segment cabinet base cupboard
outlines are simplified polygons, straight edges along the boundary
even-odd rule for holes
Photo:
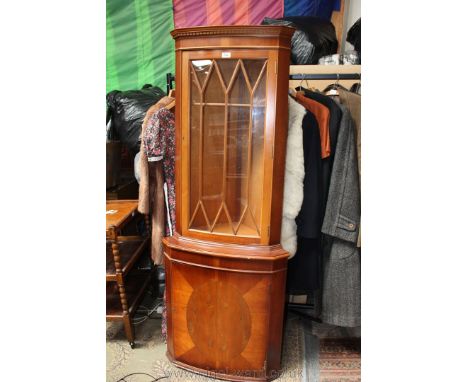
[[[288,115],[287,102],[291,28],[280,26],[225,26],[177,29],[171,33],[176,43],[176,233],[163,239],[166,271],[167,330],[168,357],[176,366],[208,376],[234,381],[269,381],[280,375],[286,272],[288,254],[280,244],[284,173]]]

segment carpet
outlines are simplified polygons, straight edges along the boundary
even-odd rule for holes
[[[320,382],[357,382],[361,380],[360,338],[328,338],[320,340],[320,352],[319,356],[320,378]]]

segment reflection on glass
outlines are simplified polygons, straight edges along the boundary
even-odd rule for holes
[[[250,177],[251,188],[255,188],[258,190],[263,190],[263,147],[264,139],[265,117],[265,107],[266,77],[264,72],[259,79],[253,93],[252,122],[252,161]],[[260,228],[261,216],[262,192],[253,192],[249,194],[249,205],[251,209],[256,226]]]
[[[194,72],[195,72],[200,85],[200,88],[203,88],[205,82],[211,67],[211,60],[194,60],[196,61],[192,61],[192,68]]]

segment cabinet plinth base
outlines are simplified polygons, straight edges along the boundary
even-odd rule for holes
[[[211,370],[207,370],[198,368],[181,362],[174,359],[168,351],[166,354],[167,358],[177,367],[184,370],[207,377],[211,378],[237,382],[250,382],[254,381],[263,382],[268,382],[273,380],[278,377],[275,376],[275,371],[273,371],[270,378],[267,377],[263,371],[263,375],[248,375],[248,371],[244,376],[241,375],[225,374]]]
[[[270,381],[278,376],[280,368],[287,260],[288,254],[281,246],[264,246],[256,245],[244,246],[190,240],[176,235],[163,239],[166,270],[167,335],[168,357],[178,367],[211,377],[234,381]]]

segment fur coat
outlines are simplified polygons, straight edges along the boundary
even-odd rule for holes
[[[302,122],[307,110],[300,104],[288,97],[288,106],[289,114],[288,131],[286,153],[283,206],[281,233],[281,244],[284,249],[290,253],[290,258],[295,255],[297,248],[297,226],[295,220],[301,208],[303,200],[303,183],[305,174],[304,165]]]

